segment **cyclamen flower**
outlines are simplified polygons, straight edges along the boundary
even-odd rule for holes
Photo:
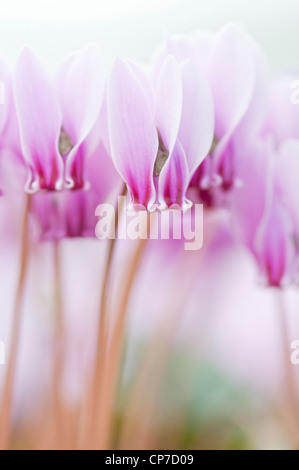
[[[207,155],[212,144],[214,129],[214,120],[212,96],[207,82],[192,61],[186,61],[180,64],[170,55],[164,62],[160,72],[156,87],[153,87],[141,69],[131,63],[119,60],[114,64],[108,84],[107,99],[109,131],[112,158],[117,169],[127,185],[132,206],[141,205],[150,211],[154,210],[157,204],[161,210],[176,204],[184,210],[191,206],[191,202],[186,198],[186,192],[194,172]]]
[[[107,201],[109,194],[120,181],[119,175],[116,171],[112,161],[101,141],[92,153],[91,157],[86,161],[86,177],[88,178],[89,188],[84,190],[66,190],[58,192],[41,192],[35,195],[32,201],[32,213],[37,219],[39,230],[38,229],[39,237],[43,240],[59,240],[65,238],[70,238],[95,237],[95,217],[96,207],[101,203]],[[83,146],[84,151],[89,142],[87,138]]]
[[[275,189],[279,203],[288,218],[293,248],[295,248],[298,261],[299,255],[299,215],[298,211],[299,199],[299,187],[298,183],[299,167],[299,127],[298,125],[299,113],[298,105],[293,103],[291,94],[292,90],[291,86],[294,82],[294,76],[290,75],[275,78],[270,87],[267,117],[261,134],[263,138],[268,138],[271,142],[273,148],[273,152],[276,157],[274,160],[275,172]]]
[[[238,171],[238,162],[242,157],[244,147],[259,131],[263,123],[266,109],[267,73],[263,56],[259,48],[250,37],[237,27],[229,24],[216,34],[201,33],[194,36],[178,36],[170,37],[157,53],[152,63],[153,75],[156,76],[163,60],[169,54],[173,54],[180,63],[191,58],[207,79],[212,91],[215,110],[215,130],[213,142],[208,157],[199,168],[192,181],[192,186],[198,187],[202,198],[208,205],[216,205],[219,197],[217,193],[220,188],[224,194],[235,187],[239,180]]]
[[[233,203],[233,211],[236,223],[243,239],[255,257],[267,282],[270,286],[281,287],[286,283],[294,280],[296,267],[296,259],[299,255],[299,217],[298,213],[299,195],[298,177],[299,171],[298,108],[291,103],[291,89],[292,77],[279,77],[272,82],[270,88],[266,118],[261,130],[260,136],[244,149],[244,156],[240,169],[240,177],[243,182],[243,187],[235,191]]]
[[[105,79],[101,57],[97,46],[92,45],[68,57],[61,65],[52,82],[31,49],[25,48],[22,52],[17,65],[14,77],[14,89],[15,103],[18,119],[22,152],[28,168],[28,180],[26,186],[27,192],[35,192],[42,189],[57,190],[64,188],[83,189],[87,183],[85,175],[85,156],[82,147],[85,140],[91,131],[99,114],[105,86]]]

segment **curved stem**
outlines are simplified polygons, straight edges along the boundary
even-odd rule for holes
[[[142,257],[146,244],[146,239],[140,239],[128,270],[126,272],[124,288],[121,296],[117,313],[116,320],[104,366],[103,374],[102,391],[99,402],[99,407],[96,416],[96,425],[94,437],[94,448],[105,449],[109,448],[113,418],[113,408],[115,400],[117,384],[119,373],[125,328],[126,314],[134,281],[139,268]]]
[[[59,241],[54,241],[54,286],[55,314],[55,333],[54,356],[53,387],[53,396],[54,412],[53,416],[54,420],[54,428],[55,436],[54,441],[56,449],[59,448],[66,438],[63,408],[60,395],[60,389],[63,372],[64,358],[64,323],[63,306],[62,285],[61,252],[61,245]]]
[[[103,282],[101,292],[99,310],[99,318],[96,345],[96,356],[94,370],[94,374],[91,389],[87,394],[86,400],[83,406],[83,410],[81,416],[81,420],[82,420],[79,431],[78,448],[88,449],[93,431],[94,416],[95,416],[97,412],[99,397],[101,393],[101,385],[103,381],[103,374],[107,345],[107,331],[108,303],[109,285],[116,243],[116,239],[112,237],[109,241],[108,249],[103,278]],[[117,234],[120,214],[118,200],[115,209],[115,234]],[[126,196],[127,188],[125,183],[119,196]]]
[[[96,358],[95,371],[95,385],[94,383],[95,390],[99,388],[101,372],[103,368],[105,354],[106,350],[107,342],[107,321],[108,301],[108,297],[110,277],[114,252],[115,251],[116,239],[113,238],[109,240],[108,254],[106,262],[100,302],[99,323],[98,327],[97,340]],[[117,235],[120,214],[118,209],[118,205],[117,203],[115,213],[115,232]],[[120,195],[121,196],[126,196],[126,186],[125,184]]]
[[[10,352],[7,366],[4,386],[2,396],[0,412],[0,449],[3,450],[7,449],[9,445],[10,425],[12,400],[18,351],[20,333],[22,316],[22,306],[23,300],[28,267],[29,251],[29,236],[28,231],[30,207],[31,203],[31,198],[28,194],[26,201],[22,224],[21,241],[20,267],[13,313]]]
[[[169,286],[180,286],[174,294],[166,297],[159,316],[162,320],[158,324],[146,347],[140,362],[135,380],[130,391],[124,411],[123,423],[120,432],[119,449],[133,449],[142,450],[155,448],[157,441],[157,427],[155,427],[161,389],[165,372],[170,354],[174,336],[182,319],[182,312],[186,311],[186,304],[196,290],[198,266],[201,258],[195,256],[191,265],[187,252],[183,252],[179,259],[174,260],[177,266],[173,273]],[[182,273],[187,274],[182,277]]]
[[[290,343],[287,318],[287,311],[285,303],[284,292],[283,290],[279,290],[277,300],[281,334],[282,346],[282,350],[284,358],[285,370],[285,380],[286,392],[290,410],[290,414],[292,417],[294,429],[296,432],[294,442],[297,449],[299,445],[299,437],[297,437],[299,434],[299,402],[295,371],[290,359]]]

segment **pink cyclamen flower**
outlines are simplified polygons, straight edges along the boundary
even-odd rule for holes
[[[27,192],[35,192],[41,189],[58,190],[64,187],[73,188],[82,188],[86,185],[85,172],[85,156],[82,151],[83,144],[92,129],[99,114],[105,86],[105,81],[101,57],[97,45],[90,45],[84,49],[69,56],[62,64],[53,80],[51,80],[34,54],[28,47],[23,50],[17,64],[14,76],[14,95],[19,127],[22,153],[28,168],[28,180],[26,186]]]
[[[175,204],[184,210],[192,205],[186,198],[187,188],[196,169],[207,155],[211,146],[214,132],[214,119],[212,98],[207,82],[191,60],[179,64],[171,55],[163,63],[155,88],[141,70],[135,65],[118,59],[114,64],[108,84],[107,99],[109,132],[112,158],[117,169],[127,185],[132,205],[141,205],[151,212],[157,203],[161,210]]]
[[[192,36],[179,35],[168,38],[164,45],[160,48],[152,62],[153,75],[156,76],[163,60],[169,54],[173,54],[180,63],[191,58],[207,79],[212,91],[215,110],[215,128],[213,144],[209,155],[198,169],[192,181],[192,186],[198,186],[202,200],[211,206],[217,204],[219,197],[218,193],[220,188],[224,194],[235,186],[238,182],[238,162],[242,157],[243,147],[257,134],[263,123],[266,110],[267,72],[262,52],[252,39],[238,27],[234,25],[227,25],[217,34],[200,33]]]
[[[38,224],[38,237],[43,240],[59,240],[65,238],[70,238],[95,237],[95,233],[96,219],[95,215],[97,206],[101,203],[105,202],[115,186],[120,183],[120,178],[114,167],[113,163],[102,142],[99,143],[86,163],[86,176],[89,182],[89,188],[81,190],[65,190],[58,192],[41,192],[35,195],[32,201],[32,214],[36,217]],[[83,148],[89,143],[88,140],[84,143]]]
[[[254,256],[259,266],[262,275],[268,285],[274,287],[281,287],[287,282],[292,281],[295,257],[294,228],[291,211],[287,209],[284,201],[289,192],[286,180],[281,173],[281,165],[283,165],[285,155],[275,152],[270,139],[255,142],[246,148],[240,171],[240,175],[243,182],[242,187],[235,190],[233,200],[233,219],[238,232],[242,239]]]
[[[299,214],[298,210],[299,200],[299,187],[298,183],[299,165],[299,128],[298,124],[299,120],[298,81],[294,75],[283,75],[275,78],[271,83],[269,98],[267,117],[261,134],[263,138],[268,138],[271,142],[276,154],[275,163],[275,185],[277,196],[280,204],[290,220],[290,227],[293,244],[296,247],[297,259],[299,259]]]

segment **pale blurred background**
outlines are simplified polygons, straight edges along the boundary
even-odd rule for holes
[[[228,22],[239,22],[256,38],[263,48],[273,71],[287,71],[299,69],[299,50],[296,46],[299,42],[298,0],[253,0],[249,1],[231,0],[108,0],[12,0],[2,1],[0,12],[0,50],[14,61],[22,45],[29,44],[42,56],[49,67],[53,67],[65,54],[81,47],[91,41],[97,41],[102,47],[104,56],[109,66],[115,56],[129,57],[134,60],[147,60],[161,40],[169,33],[189,32],[200,28],[216,30]]]

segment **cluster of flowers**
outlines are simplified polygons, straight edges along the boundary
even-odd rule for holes
[[[12,74],[2,58],[0,64],[0,79],[5,85],[5,103],[0,108],[1,191],[4,196],[12,170],[19,176],[23,192],[33,194],[31,210],[38,216],[43,239],[94,236],[96,206],[107,199],[108,194],[125,181],[131,205],[142,205],[150,212],[155,206],[162,210],[175,204],[187,211],[195,203],[202,203],[210,210],[224,206],[229,212],[235,232],[252,252],[268,284],[276,287],[296,279],[299,244],[299,183],[299,108],[291,102],[291,76],[270,80],[265,60],[259,47],[245,32],[233,25],[229,25],[216,34],[202,32],[194,35],[169,37],[145,68],[123,59],[116,60],[110,72],[106,75],[98,46],[92,45],[66,58],[53,78],[49,77],[32,51],[25,47]]]

